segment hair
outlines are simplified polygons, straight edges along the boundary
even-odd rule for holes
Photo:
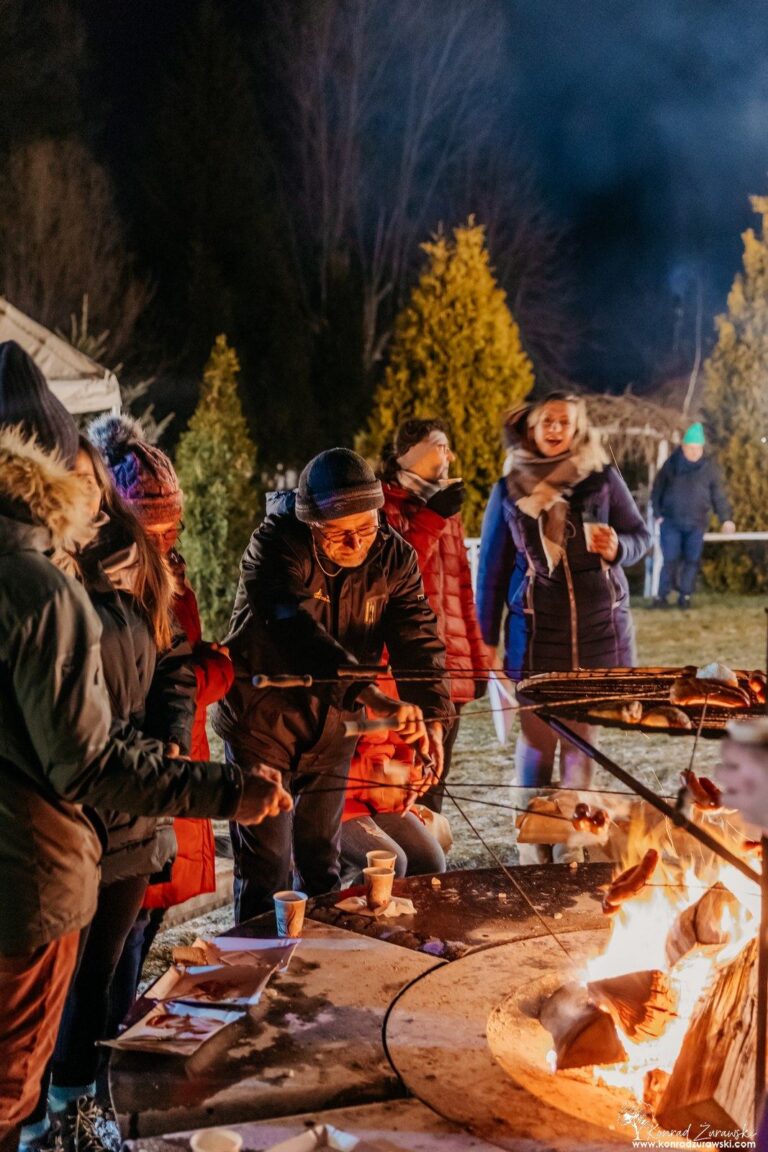
[[[582,396],[562,390],[556,390],[550,392],[531,406],[527,413],[526,420],[526,428],[530,432],[535,428],[541,418],[544,409],[550,402],[567,403],[574,406],[576,411],[576,426],[572,443],[577,444],[586,439],[590,427],[586,403]]]
[[[101,505],[118,537],[136,545],[138,560],[138,578],[132,594],[149,625],[158,651],[165,651],[172,646],[172,601],[174,592],[171,574],[164,559],[150,540],[141,521],[118,493],[109,470],[99,451],[82,433],[79,438],[78,449],[87,455],[92,464],[101,496]],[[84,558],[82,554],[78,559],[81,563]]]
[[[428,437],[431,432],[438,431],[448,435],[449,430],[447,424],[439,418],[410,418],[399,425],[392,440],[386,443],[382,450],[381,461],[377,473],[382,480],[389,482],[396,480],[399,469],[398,458],[404,455],[408,450]]]

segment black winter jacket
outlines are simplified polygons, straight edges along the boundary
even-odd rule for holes
[[[696,462],[687,461],[681,447],[677,447],[659,471],[652,489],[652,503],[654,514],[657,518],[663,518],[683,531],[706,530],[713,508],[721,523],[731,519],[731,507],[724,491],[719,470],[713,459],[705,454]]]
[[[329,559],[320,566],[309,528],[294,515],[294,493],[271,495],[265,520],[254,533],[244,555],[229,634],[226,640],[235,666],[235,683],[214,713],[213,726],[221,736],[268,765],[284,770],[296,767],[298,760],[328,745],[341,724],[341,715],[355,710],[364,683],[317,685],[309,689],[254,689],[250,678],[257,673],[289,673],[331,678],[339,668],[380,662],[385,646],[402,699],[421,706],[427,719],[449,719],[453,713],[448,684],[444,676],[445,652],[434,616],[425,595],[414,549],[385,524],[362,566],[340,570]],[[397,669],[433,673],[434,678],[409,682]]]
[[[191,663],[192,651],[183,633],[176,632],[171,649],[158,655],[149,624],[130,594],[114,589],[100,564],[86,564],[86,589],[102,624],[101,651],[105,680],[111,703],[113,723],[122,728],[132,728],[165,744],[172,742],[179,744],[182,754],[188,754],[195,704],[196,680]],[[121,879],[160,872],[177,853],[172,817],[134,816],[109,810],[98,814],[107,831],[107,843],[102,861],[102,884],[108,884]]]

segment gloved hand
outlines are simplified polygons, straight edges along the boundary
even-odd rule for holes
[[[466,495],[466,490],[462,479],[446,486],[431,497],[426,503],[426,507],[445,519],[461,511]]]

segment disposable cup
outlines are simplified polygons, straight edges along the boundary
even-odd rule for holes
[[[194,1132],[190,1139],[190,1146],[194,1152],[240,1152],[243,1142],[242,1136],[237,1132],[231,1129],[221,1128],[209,1128]]]
[[[592,544],[594,533],[596,529],[603,529],[609,527],[608,525],[598,522],[592,522],[588,521],[583,524],[584,532],[587,550],[591,552],[593,549],[593,544]]]
[[[296,937],[300,936],[304,920],[306,905],[308,897],[305,893],[293,890],[284,890],[274,894],[275,913],[278,937]]]
[[[391,899],[394,877],[394,872],[388,868],[376,867],[368,867],[363,870],[365,885],[366,904],[371,911],[377,911],[387,906]]]
[[[397,858],[396,854],[386,850],[373,850],[366,853],[367,866],[370,868],[386,868],[393,872],[395,869]]]

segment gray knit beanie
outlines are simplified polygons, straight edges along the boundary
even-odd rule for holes
[[[299,520],[306,522],[333,520],[381,508],[385,502],[381,484],[366,461],[350,449],[334,448],[320,453],[307,464],[300,475],[296,497],[296,515]]]

